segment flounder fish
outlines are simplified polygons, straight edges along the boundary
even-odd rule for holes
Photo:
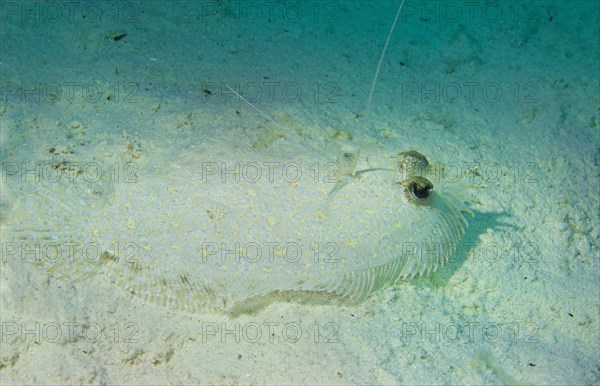
[[[107,177],[94,186],[82,186],[66,181],[36,183],[32,192],[15,200],[8,223],[10,238],[16,242],[43,240],[47,250],[35,262],[57,278],[78,282],[95,275],[100,275],[131,294],[165,305],[192,310],[208,307],[229,311],[247,301],[280,292],[329,294],[353,301],[363,299],[376,290],[399,281],[429,273],[444,265],[455,251],[468,223],[466,217],[470,212],[460,194],[436,187],[426,178],[427,158],[414,151],[401,153],[366,147],[358,151],[346,151],[332,158],[306,152],[263,152],[224,142],[212,143],[180,153],[177,163],[154,169],[150,174],[138,169],[133,180],[116,182]]]

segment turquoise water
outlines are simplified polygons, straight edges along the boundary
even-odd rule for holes
[[[475,2],[404,1],[374,85],[373,80],[382,51],[401,1],[378,1],[0,2],[0,144],[2,168],[0,228],[2,232],[2,344],[0,378],[4,384],[41,383],[338,384],[531,383],[594,384],[599,382],[598,256],[599,84],[599,4],[593,1]],[[221,167],[229,155],[268,162],[284,159],[298,163],[311,178],[326,176],[341,155],[356,154],[358,170],[380,166],[382,157],[412,149],[426,156],[430,167],[420,172],[434,184],[434,192],[463,197],[474,216],[448,263],[431,275],[398,282],[356,303],[319,295],[273,294],[232,314],[197,307],[172,307],[165,294],[168,265],[153,261],[164,273],[155,277],[133,264],[123,277],[135,277],[136,286],[155,293],[131,297],[126,284],[114,285],[116,269],[46,269],[56,261],[56,239],[64,258],[70,247],[87,268],[95,256],[118,256],[125,265],[133,252],[170,248],[175,256],[205,239],[209,255],[218,243],[252,222],[249,214],[227,217],[223,206],[254,202],[248,180],[256,170]],[[205,177],[236,179],[245,179],[244,200],[212,193],[208,207],[206,191],[188,192]],[[125,213],[113,230],[110,203],[121,202],[126,213],[128,191],[142,194],[146,185],[150,202],[140,215]],[[353,251],[359,231],[340,220],[337,231],[327,234],[325,258],[336,244]],[[300,238],[300,215],[289,219],[274,209],[260,212],[269,226]],[[216,226],[208,231],[182,233],[191,222],[193,201]],[[178,211],[188,217],[170,218],[150,203],[185,191],[185,200],[156,203],[163,208],[192,202]],[[89,241],[111,232],[128,236],[120,244],[96,249]],[[288,174],[279,175],[292,195],[307,196],[308,189]],[[362,179],[348,170],[350,188],[365,185],[374,202],[382,197]],[[155,229],[169,229],[167,236],[148,236]],[[178,289],[190,278],[177,271]],[[363,201],[347,199],[349,208],[362,207]],[[405,239],[399,238],[399,253],[407,253]],[[273,209],[287,201],[273,196]],[[312,245],[305,250],[324,252]],[[330,216],[325,208],[317,216]]]

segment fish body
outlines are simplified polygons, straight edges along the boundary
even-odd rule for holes
[[[398,167],[398,153],[369,148],[332,157],[326,153],[302,151],[258,151],[226,142],[211,144],[179,154],[176,162],[153,169],[151,173],[138,172],[135,179],[126,183],[116,183],[107,178],[95,189],[78,187],[70,182],[36,184],[33,194],[23,195],[16,205],[13,218],[13,236],[21,240],[44,239],[47,243],[74,244],[72,256],[36,261],[56,278],[76,281],[98,274],[130,293],[165,305],[194,309],[212,307],[228,311],[248,300],[278,292],[319,292],[353,300],[363,299],[375,290],[398,281],[432,272],[444,264],[455,250],[467,224],[464,213],[469,211],[461,200],[447,191],[425,190],[425,197],[414,199],[407,179],[410,174]]]

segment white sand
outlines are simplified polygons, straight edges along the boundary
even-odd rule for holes
[[[530,6],[502,2],[498,9],[455,2],[407,2],[385,58],[367,122],[362,118],[372,75],[399,2],[301,2],[299,21],[291,22],[294,3],[288,3],[288,17],[282,16],[283,6],[276,2],[272,18],[265,3],[224,1],[122,6],[118,10],[115,3],[92,2],[88,8],[74,7],[72,19],[64,3],[1,3],[0,136],[4,172],[15,164],[20,170],[2,182],[1,332],[0,381],[4,384],[260,384],[446,384],[450,383],[599,384],[599,225],[598,6],[597,2],[535,2]],[[286,140],[282,136],[318,144],[334,136],[405,150],[416,149],[433,161],[471,172],[460,179],[476,215],[463,242],[464,249],[449,266],[429,277],[413,280],[381,291],[359,304],[344,305],[326,300],[298,301],[276,299],[254,312],[237,315],[175,311],[129,296],[100,276],[79,282],[48,280],[48,275],[8,253],[4,233],[10,231],[11,205],[19,191],[31,189],[31,180],[20,181],[22,164],[57,159],[124,163],[131,160],[145,167],[176,162],[178,149],[189,148],[221,134],[252,143]],[[220,85],[223,81],[252,98],[257,88],[263,92],[253,103],[276,121],[270,122]],[[98,99],[81,95],[90,82],[99,86]],[[56,21],[48,4],[59,6],[62,18]],[[105,18],[99,22],[91,12],[103,10]],[[293,97],[295,89],[302,92],[301,100]],[[81,338],[81,325],[89,335]]]

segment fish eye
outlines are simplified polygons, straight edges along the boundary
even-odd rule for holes
[[[406,194],[409,200],[417,202],[415,203],[420,203],[427,199],[431,194],[431,190],[433,189],[433,185],[431,181],[423,177],[418,176],[414,176],[401,184],[404,185]]]

